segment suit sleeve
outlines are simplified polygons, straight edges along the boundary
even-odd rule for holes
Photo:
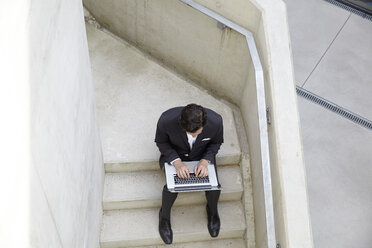
[[[203,154],[202,158],[210,161],[214,161],[215,159],[215,157],[220,147],[224,140],[223,135],[223,127],[222,118],[221,118],[217,127],[217,131],[216,133],[209,143],[204,154]]]
[[[179,158],[179,156],[172,146],[168,135],[166,131],[166,124],[162,117],[161,116],[158,122],[156,131],[155,140],[156,144],[159,149],[160,153],[164,156],[166,161],[169,163],[174,160],[178,158]]]

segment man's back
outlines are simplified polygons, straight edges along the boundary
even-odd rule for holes
[[[180,125],[179,120],[183,107],[175,107],[163,112],[159,119],[156,132],[155,141],[162,154],[159,161],[161,168],[165,162],[169,163],[178,157],[185,161],[193,161],[202,159],[204,154],[206,159],[214,163],[215,163],[215,157],[221,144],[223,143],[223,124],[222,117],[212,110],[205,108],[207,116],[207,123],[203,128],[202,132],[198,136],[191,150],[188,144],[186,132]]]

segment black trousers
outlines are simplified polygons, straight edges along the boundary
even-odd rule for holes
[[[162,195],[162,209],[161,214],[162,218],[164,218],[170,220],[170,217],[171,209],[178,195],[178,193],[173,193],[169,191],[166,185],[164,185]],[[217,206],[221,190],[214,190],[212,191],[205,191],[205,195],[207,200],[207,204],[211,215],[215,215],[219,213],[218,212]],[[215,165],[216,173],[217,175],[217,169]],[[217,176],[217,181],[218,179],[218,174]]]
[[[162,218],[164,218],[170,220],[170,217],[171,209],[178,195],[178,193],[173,193],[168,190],[166,185],[164,185],[162,195],[162,209],[161,214]],[[220,194],[220,190],[215,190],[211,191],[205,191],[205,195],[207,200],[207,202],[209,209],[211,215],[216,215],[218,212],[217,206]]]

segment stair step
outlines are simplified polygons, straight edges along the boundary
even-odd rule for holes
[[[163,247],[172,248],[193,248],[197,247],[208,248],[242,248],[246,247],[246,242],[242,239],[225,239],[221,240],[216,240],[206,241],[187,243],[182,243],[167,245],[161,245],[141,246],[136,246],[136,248],[165,248]]]
[[[141,159],[141,161],[123,161],[119,163],[104,162],[105,172],[109,173],[128,172],[142,171],[153,170],[160,170],[158,158],[154,159],[156,158],[147,160]],[[224,154],[223,151],[218,153],[216,157],[217,164],[225,166],[226,165],[231,165],[238,164],[241,158],[241,154],[240,149],[239,151],[228,153],[230,154]]]
[[[106,173],[105,180],[103,203],[104,210],[159,207],[161,206],[161,195],[162,189],[165,184],[165,176],[163,171],[156,171],[129,172],[125,173]],[[243,191],[240,167],[236,165],[234,166],[230,166],[218,167],[218,171],[220,182],[223,188],[220,198],[220,201],[236,201],[241,199]],[[174,205],[187,205],[204,203],[205,199],[204,192],[194,192],[192,193],[183,193],[179,195]]]
[[[148,208],[144,209],[116,210],[104,211],[102,223],[103,223],[101,235],[101,248],[140,246],[163,244],[158,232],[158,218],[159,208]],[[173,231],[173,243],[194,242],[212,240],[207,229],[207,219],[205,205],[197,205],[173,207],[171,223]],[[242,238],[245,231],[245,221],[243,207],[241,202],[221,202],[218,207],[221,220],[221,227],[219,236],[213,239],[221,239]]]

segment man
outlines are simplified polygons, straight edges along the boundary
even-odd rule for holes
[[[195,104],[190,104],[185,107],[178,107],[167,110],[160,117],[157,126],[155,141],[161,153],[159,161],[161,169],[165,162],[169,163],[175,166],[178,177],[183,178],[189,178],[190,168],[181,161],[199,161],[194,172],[197,177],[204,177],[208,175],[208,163],[216,164],[216,155],[223,141],[223,128],[222,117],[218,114],[211,110]],[[170,221],[170,214],[172,206],[177,197],[177,193],[173,193],[169,192],[165,184],[162,194],[162,207],[159,213],[159,232],[161,237],[166,244],[171,244],[173,236]],[[217,237],[219,233],[220,223],[217,207],[218,200],[220,195],[220,190],[205,191],[207,202],[208,228],[209,232],[212,237]]]

